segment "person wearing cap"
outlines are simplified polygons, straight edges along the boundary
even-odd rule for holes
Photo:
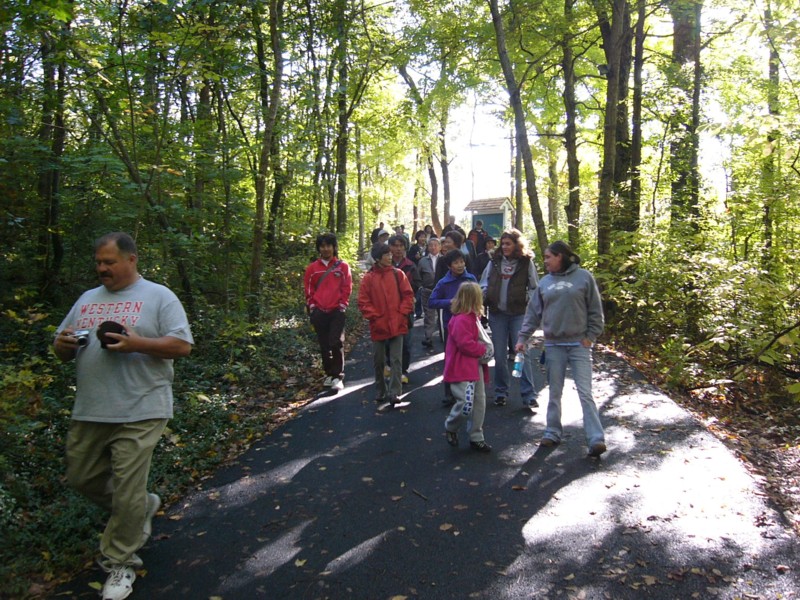
[[[307,266],[304,276],[304,292],[307,310],[312,325],[317,335],[325,376],[323,387],[338,391],[344,389],[344,339],[345,315],[352,289],[352,278],[349,265],[338,257],[338,238],[332,233],[322,233],[317,237],[316,247],[319,258]]]
[[[380,222],[376,228],[372,230],[370,238],[370,243],[373,244],[377,243],[378,239],[378,236],[381,231],[385,229],[384,223]]]
[[[358,309],[369,323],[370,335],[373,345],[373,360],[376,395],[375,402],[381,405],[387,402],[392,406],[397,403],[402,392],[402,361],[403,339],[409,329],[409,315],[413,312],[414,294],[411,285],[403,271],[392,266],[392,254],[389,245],[385,243],[376,243],[370,252],[374,264],[365,275],[361,283],[358,295]],[[384,376],[384,367],[388,342],[391,370],[388,388]]]
[[[146,489],[153,452],[173,413],[173,359],[188,356],[194,343],[186,314],[177,296],[165,286],[144,279],[139,273],[136,243],[128,233],[114,232],[99,238],[94,244],[94,263],[101,285],[83,293],[57,329],[54,341],[54,352],[61,361],[75,361],[77,385],[66,443],[66,480],[68,485],[108,512],[109,517],[100,540],[100,566],[109,574],[101,592],[103,600],[121,600],[131,594],[136,572],[144,564],[137,553],[152,534],[152,520],[160,508],[161,498]],[[103,333],[108,322],[116,323],[116,332]]]
[[[376,244],[386,244],[388,239],[390,235],[389,232],[384,229],[380,229],[373,233],[373,237],[377,240],[373,242],[373,249]],[[374,265],[375,261],[372,257],[371,249],[365,254],[364,259],[364,265],[366,270],[369,270]]]

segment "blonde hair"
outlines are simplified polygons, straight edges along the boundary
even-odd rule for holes
[[[483,302],[482,291],[479,285],[474,282],[465,282],[460,285],[455,296],[451,302],[451,311],[454,314],[467,313],[481,314],[483,310]]]

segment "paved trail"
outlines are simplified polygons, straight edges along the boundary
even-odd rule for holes
[[[800,544],[734,455],[687,414],[615,356],[597,351],[594,384],[610,450],[600,461],[587,458],[575,388],[565,389],[565,441],[554,449],[539,449],[536,443],[543,431],[544,415],[523,409],[515,392],[505,408],[488,406],[485,431],[494,451],[486,456],[468,449],[465,433],[457,450],[445,444],[440,376],[443,355],[422,353],[418,327],[414,329],[413,364],[404,404],[382,415],[372,401],[370,344],[361,340],[348,359],[346,388],[336,396],[312,403],[297,418],[281,427],[154,522],[154,537],[141,553],[148,571],[137,578],[131,598],[314,599],[450,599],[791,598],[800,595]],[[91,582],[102,582],[105,575],[94,569],[60,590],[59,598],[96,598]]]

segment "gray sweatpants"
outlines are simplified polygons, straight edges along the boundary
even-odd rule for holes
[[[451,392],[456,401],[452,408],[445,422],[446,431],[456,432],[466,420],[470,441],[479,442],[484,440],[483,428],[486,406],[486,399],[484,382],[482,378],[477,381],[453,382],[450,385]],[[467,410],[471,402],[471,411]]]
[[[402,384],[401,380],[402,366],[403,336],[397,336],[388,340],[373,341],[373,352],[376,401],[382,401],[397,397],[402,394]],[[388,388],[384,376],[384,366],[386,362],[386,347],[388,343],[389,353],[389,362],[391,369]]]
[[[424,337],[426,341],[432,341],[432,338],[436,330],[438,313],[437,309],[428,306],[428,301],[433,290],[422,288],[421,291],[421,302],[423,307],[424,323]]]

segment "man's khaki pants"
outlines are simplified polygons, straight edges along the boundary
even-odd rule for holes
[[[142,563],[136,552],[147,540],[143,530],[147,511],[147,482],[153,452],[167,424],[168,419],[153,419],[129,423],[102,423],[71,420],[67,441],[67,481],[70,486],[111,513],[100,543],[100,549],[104,565],[123,564],[139,568]]]

